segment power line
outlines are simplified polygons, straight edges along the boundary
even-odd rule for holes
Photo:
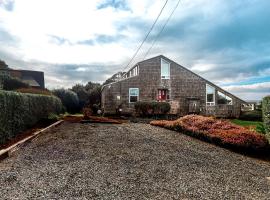
[[[176,5],[167,19],[159,33],[158,33],[156,37],[153,41],[152,44],[144,56],[143,60],[145,60],[146,57],[149,53],[153,47],[157,40],[158,39],[165,28],[167,24],[171,18],[178,6],[181,0],[178,0],[177,4]]]
[[[123,70],[123,71],[129,66],[136,56],[143,45],[147,39],[149,35],[153,29],[158,20],[162,13],[165,7],[168,2],[168,0],[166,0],[166,1],[159,13],[153,24],[150,29],[146,35],[144,39],[138,48],[133,56],[129,62]]]

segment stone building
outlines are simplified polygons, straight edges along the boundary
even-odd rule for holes
[[[239,117],[241,109],[241,105],[244,101],[219,87],[189,70],[169,59],[161,55],[138,63],[127,72],[117,81],[103,86],[102,91],[102,108],[105,114],[115,114],[120,108],[123,113],[134,113],[134,103],[138,101],[165,101],[170,103],[171,107],[170,114],[173,114],[181,116],[192,113],[210,116],[223,117]]]

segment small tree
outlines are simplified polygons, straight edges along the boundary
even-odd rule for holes
[[[267,96],[263,98],[262,104],[262,108],[263,120],[266,134],[268,135],[268,139],[270,139],[270,96]]]
[[[61,99],[62,103],[65,107],[67,111],[67,112],[74,113],[79,112],[79,99],[76,93],[70,90],[68,90],[61,88],[63,89],[57,89],[53,90],[53,94],[59,98]]]
[[[89,94],[86,90],[84,86],[80,84],[77,84],[73,86],[71,90],[77,94],[79,101],[79,105],[80,111],[88,102],[89,98]]]
[[[4,61],[0,59],[0,69],[8,69],[8,65],[4,62],[6,61]]]
[[[85,86],[80,84],[77,84],[73,86],[71,90],[75,92],[77,95],[79,99],[79,104],[80,110],[84,107],[86,106],[92,109],[93,113],[97,113],[95,112],[99,109],[101,100],[101,85],[98,83],[88,82]]]

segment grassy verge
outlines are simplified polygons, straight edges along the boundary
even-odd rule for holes
[[[257,121],[249,121],[236,119],[232,119],[231,122],[237,125],[238,125],[249,128],[249,129],[254,130],[259,133],[264,134],[265,134],[264,125],[263,127],[263,122]]]

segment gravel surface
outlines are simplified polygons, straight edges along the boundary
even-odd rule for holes
[[[270,199],[270,173],[270,163],[243,156],[173,131],[151,126],[147,124],[131,123],[118,125],[98,124],[83,124],[65,122],[59,126],[49,130],[24,146],[11,157],[0,162],[0,199],[261,199]]]

